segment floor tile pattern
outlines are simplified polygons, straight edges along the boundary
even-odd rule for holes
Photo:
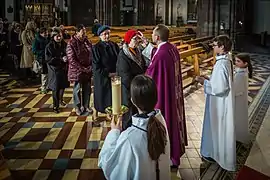
[[[3,75],[0,75],[0,84],[5,82],[6,87],[3,90],[0,106],[0,144],[4,144],[5,148],[2,152],[8,163],[13,179],[19,179],[23,177],[26,179],[86,179],[104,179],[102,171],[97,166],[97,158],[107,133],[110,129],[107,121],[98,122],[94,121],[91,116],[77,116],[72,106],[72,88],[67,88],[63,99],[69,104],[65,107],[61,107],[61,114],[56,114],[52,113],[52,100],[51,93],[45,95],[40,93],[37,86],[24,87],[18,88],[14,82],[10,81],[4,81]],[[189,145],[186,148],[186,152],[181,159],[181,164],[178,171],[172,173],[173,179],[177,179],[177,174],[180,173],[183,178],[187,180],[198,179],[216,179],[220,177],[229,177],[230,174],[222,170],[215,164],[212,165],[202,162],[200,156],[200,145],[202,125],[204,110],[204,96],[202,88],[192,87],[185,89],[185,104]],[[265,56],[253,55],[254,73],[254,78],[250,80],[249,97],[249,102],[255,101],[258,94],[266,81],[270,73],[270,57]],[[238,152],[242,150],[247,151],[244,146],[238,144]],[[257,113],[257,115],[263,117],[264,113]],[[104,115],[99,116],[104,117]]]

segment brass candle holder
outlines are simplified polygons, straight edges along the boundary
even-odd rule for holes
[[[126,113],[128,112],[129,108],[126,106],[122,105],[121,108],[120,112],[117,114],[113,114],[112,107],[112,106],[106,108],[105,111],[111,118],[111,121],[112,119],[115,123],[116,124],[118,120],[118,118],[122,116]]]
[[[115,76],[111,78],[112,94],[112,106],[106,108],[105,110],[106,112],[115,122],[116,123],[119,117],[126,113],[128,111],[128,107],[120,104],[122,103],[121,96],[122,96],[121,89],[121,77],[119,76]]]

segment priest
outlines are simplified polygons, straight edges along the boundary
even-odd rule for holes
[[[187,145],[187,137],[185,117],[184,106],[184,101],[182,81],[181,67],[180,58],[179,52],[175,46],[168,42],[169,34],[169,29],[164,25],[157,25],[153,32],[152,36],[152,40],[157,46],[157,48],[150,43],[148,43],[141,33],[141,37],[144,43],[143,43],[146,48],[143,51],[143,55],[150,59],[151,61],[146,72],[146,74],[152,77],[157,84],[158,92],[158,101],[156,105],[156,108],[161,110],[162,114],[165,118],[168,130],[171,145],[171,149],[170,156],[171,154],[172,167],[178,167],[180,163],[180,158],[185,152],[185,145]]]

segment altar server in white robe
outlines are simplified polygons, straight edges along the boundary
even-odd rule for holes
[[[236,140],[245,144],[249,143],[250,137],[248,125],[249,124],[248,119],[248,79],[253,77],[252,76],[252,72],[253,70],[249,54],[245,53],[241,53],[236,55],[235,60],[235,66],[236,66],[234,74],[235,96],[235,116],[236,136]]]
[[[201,145],[201,154],[204,159],[209,162],[216,162],[224,169],[231,171],[235,171],[236,161],[236,144],[235,133],[234,110],[234,99],[235,101],[233,82],[233,63],[231,57],[229,53],[232,46],[232,42],[227,35],[222,35],[218,36],[214,39],[213,46],[214,52],[217,54],[215,63],[211,77],[201,76],[196,78],[200,83],[204,85],[204,91],[206,95],[206,101],[204,117],[202,136]]]
[[[99,161],[98,165],[102,168],[105,176],[108,180],[170,180],[170,143],[165,121],[159,110],[155,110],[154,108],[157,102],[157,89],[154,81],[150,77],[143,75],[139,75],[134,78],[131,84],[131,101],[137,108],[139,113],[132,117],[132,126],[121,133],[120,126],[122,123],[118,120],[117,125],[112,121],[111,126],[112,130],[108,134],[105,140],[99,156]]]

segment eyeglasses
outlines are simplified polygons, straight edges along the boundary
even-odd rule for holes
[[[100,35],[102,36],[110,35],[110,32],[105,32]]]

